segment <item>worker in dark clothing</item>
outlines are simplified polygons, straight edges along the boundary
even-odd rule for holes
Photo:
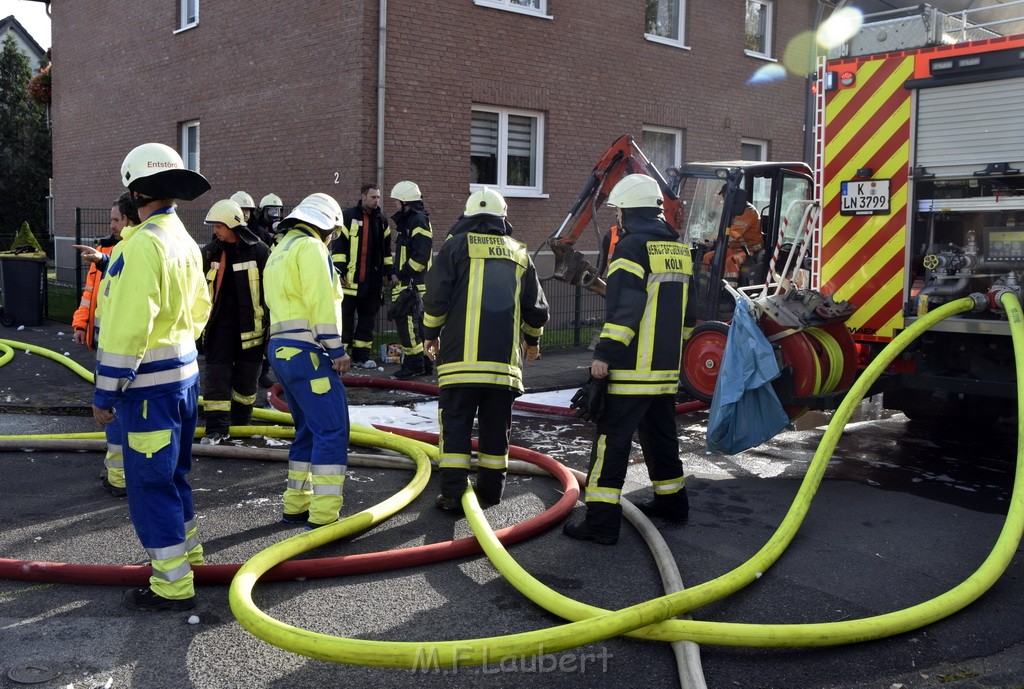
[[[486,187],[469,196],[463,218],[452,230],[427,274],[424,308],[425,355],[438,363],[440,442],[438,459],[442,490],[435,503],[441,510],[462,512],[461,500],[471,468],[471,434],[475,417],[479,422],[477,492],[482,503],[500,503],[506,474],[513,402],[523,391],[521,357],[531,364],[539,355],[539,340],[548,317],[548,304],[526,247],[512,238],[505,200],[500,194]]]
[[[375,320],[381,304],[383,286],[394,274],[394,261],[391,252],[391,230],[380,208],[380,188],[375,184],[363,184],[359,203],[343,211],[344,224],[338,236],[331,244],[332,260],[340,275],[344,294],[342,305],[344,347],[351,357],[353,366],[375,368],[376,364],[372,357],[372,350]]]
[[[392,301],[419,304],[425,290],[424,279],[431,263],[432,249],[432,228],[418,185],[410,181],[401,181],[392,188],[391,197],[399,203],[399,211],[392,216],[396,230],[396,243],[394,265],[397,272],[392,280]],[[391,377],[403,380],[430,373],[433,366],[423,357],[423,324],[420,308],[402,309],[396,316],[396,326],[404,354],[403,366]],[[407,299],[411,294],[416,299]]]
[[[684,523],[689,509],[675,423],[674,400],[677,389],[687,288],[692,269],[689,249],[663,217],[663,195],[657,182],[645,174],[630,174],[618,182],[609,195],[608,204],[618,208],[620,234],[607,276],[606,320],[591,365],[591,376],[596,380],[608,379],[604,411],[595,421],[597,436],[592,450],[585,495],[586,517],[582,523],[565,525],[563,532],[573,538],[610,545],[617,541],[621,518],[620,492],[624,484],[633,436],[636,432],[655,492],[653,501],[636,504],[646,514]]]
[[[202,248],[203,266],[213,306],[209,321],[204,332],[205,356],[205,374],[203,378],[204,411],[206,431],[201,444],[216,445],[229,438],[229,427],[249,425],[257,392],[257,384],[265,346],[267,314],[264,298],[262,274],[269,256],[269,249],[245,224],[243,211],[234,200],[222,200],[213,204],[204,222],[212,226],[215,239]]]

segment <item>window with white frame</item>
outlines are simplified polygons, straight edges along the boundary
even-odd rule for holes
[[[200,173],[200,124],[198,120],[181,123],[181,155],[187,169]]]
[[[474,107],[472,111],[471,132],[470,187],[474,189],[485,184],[505,193],[519,196],[542,194],[543,131],[543,114],[533,112],[499,108]]]
[[[547,9],[547,0],[474,0],[474,3],[479,6],[510,10],[527,14],[546,15]]]
[[[652,40],[683,46],[685,41],[685,0],[646,0],[645,13],[645,37]]]
[[[744,138],[741,141],[741,160],[750,161],[768,161],[768,142],[763,140]],[[767,178],[755,178],[753,182],[753,189],[748,190],[751,194],[750,200],[759,210],[769,204],[770,182]]]
[[[198,24],[198,8],[199,0],[179,0],[179,30],[190,28]]]
[[[773,5],[772,0],[746,0],[745,27],[745,52],[750,55],[762,57],[772,57],[772,39]]]
[[[768,161],[768,142],[764,140],[745,138],[741,139],[741,159],[748,161]]]
[[[644,126],[642,133],[642,150],[664,177],[670,167],[678,167],[682,159],[682,151],[683,135],[682,130],[650,126]]]

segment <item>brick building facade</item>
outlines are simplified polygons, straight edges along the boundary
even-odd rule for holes
[[[415,179],[423,189],[440,244],[443,232],[460,213],[473,179],[503,181],[517,235],[534,247],[559,226],[599,154],[619,135],[630,132],[661,165],[681,160],[733,159],[760,146],[771,159],[802,159],[807,60],[796,47],[814,22],[815,0],[460,0],[453,2],[390,0],[386,6],[382,187],[385,195],[399,179]],[[191,206],[202,209],[242,188],[257,198],[274,191],[290,206],[310,192],[325,190],[345,205],[355,201],[361,183],[378,179],[377,135],[379,3],[330,0],[291,2],[223,0],[198,6],[197,0],[137,0],[131,3],[78,0],[53,4],[54,234],[73,234],[74,207],[106,207],[121,192],[118,170],[125,153],[140,142],[160,141],[181,149],[198,128],[198,166],[214,189]],[[751,10],[770,39],[770,46],[750,46]],[[778,79],[753,78],[789,64],[796,55],[797,68]],[[671,11],[682,6],[681,22]]]

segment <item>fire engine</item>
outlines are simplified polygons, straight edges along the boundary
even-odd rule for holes
[[[699,399],[711,400],[736,295],[744,292],[757,306],[759,324],[775,347],[784,371],[775,388],[791,417],[811,408],[834,408],[861,368],[903,329],[937,304],[971,295],[976,310],[942,321],[905,351],[871,392],[882,393],[884,406],[924,420],[953,416],[981,421],[998,418],[1016,392],[1009,326],[995,296],[1006,289],[1020,293],[1020,273],[1024,268],[1024,73],[1024,35],[1002,36],[961,14],[950,17],[924,5],[912,11],[869,16],[857,37],[818,63],[814,83],[814,164],[729,161],[683,165],[678,187],[669,185],[628,136],[617,141],[601,159],[562,226],[547,242],[556,255],[556,277],[602,291],[603,253],[593,266],[572,247],[617,179],[630,172],[644,172],[657,178],[665,193],[667,217],[693,249],[695,269],[690,294],[688,333],[681,364],[681,386]],[[746,260],[737,285],[724,284],[722,266],[732,197],[739,189],[759,210],[764,244]],[[710,250],[715,260],[700,260]]]

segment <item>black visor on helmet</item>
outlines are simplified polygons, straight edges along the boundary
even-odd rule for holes
[[[211,189],[211,185],[201,174],[187,169],[170,169],[131,181],[128,186],[130,190],[152,198],[163,199],[167,198],[192,201]]]

